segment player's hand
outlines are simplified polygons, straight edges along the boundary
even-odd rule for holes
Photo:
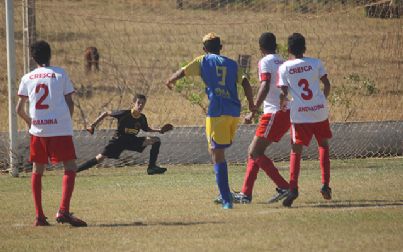
[[[32,120],[33,119],[29,118],[28,119],[26,122],[26,123],[28,127],[29,130],[31,128]]]
[[[170,80],[167,80],[165,84],[170,90],[172,90],[175,84],[175,82]]]
[[[95,129],[92,125],[86,128],[87,132],[89,132],[92,136],[94,133]]]
[[[173,129],[174,128],[173,125],[168,123],[161,127],[160,132],[161,134],[165,134],[164,133],[169,131]]]
[[[249,108],[250,112],[252,112],[254,115],[257,111],[257,108],[255,104],[249,104]]]
[[[253,120],[255,113],[249,113],[245,116],[244,120],[244,124],[250,124],[254,121]]]

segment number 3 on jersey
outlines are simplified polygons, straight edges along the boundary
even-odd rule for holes
[[[49,105],[47,104],[43,104],[43,102],[47,97],[49,94],[49,90],[47,85],[43,84],[38,84],[35,89],[35,93],[38,94],[42,88],[44,91],[44,92],[37,102],[36,101],[35,108],[39,110],[44,109],[48,109],[49,107]]]
[[[218,83],[223,86],[225,86],[225,81],[227,72],[227,68],[224,66],[216,66],[216,72],[218,79],[219,77],[219,81]]]
[[[306,92],[301,93],[301,97],[305,100],[309,100],[312,99],[313,95],[313,93],[311,89],[309,88],[309,84],[308,80],[304,79],[300,79],[298,83],[298,84],[299,87],[303,86],[303,88],[302,90]]]

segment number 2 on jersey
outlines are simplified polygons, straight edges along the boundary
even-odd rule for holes
[[[301,93],[301,96],[304,100],[308,100],[312,99],[313,95],[313,93],[311,89],[309,88],[309,84],[308,80],[304,79],[300,79],[298,83],[299,88],[300,87],[303,86],[303,89],[301,89],[307,93]]]
[[[44,92],[43,94],[36,103],[35,106],[35,108],[39,110],[44,109],[48,109],[49,107],[49,105],[47,104],[43,104],[43,102],[47,97],[49,94],[49,90],[47,85],[43,84],[38,84],[35,89],[35,93],[38,94],[41,88],[42,90],[43,88]]]

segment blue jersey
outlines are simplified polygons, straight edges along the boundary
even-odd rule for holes
[[[224,56],[213,54],[208,54],[195,58],[193,61],[183,68],[185,71],[185,75],[190,76],[200,76],[206,85],[205,91],[209,100],[209,104],[207,116],[212,117],[218,117],[222,115],[227,115],[236,117],[240,117],[241,105],[238,97],[237,84],[242,79],[240,71],[236,62]]]

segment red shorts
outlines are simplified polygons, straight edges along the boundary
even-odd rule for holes
[[[309,146],[309,144],[311,140],[313,135],[315,135],[316,140],[320,143],[322,139],[328,139],[332,138],[332,134],[329,123],[328,118],[327,120],[315,123],[302,123],[292,124],[291,129],[291,140],[293,144],[301,144],[307,146]]]
[[[274,113],[268,113],[261,116],[258,127],[255,134],[257,136],[263,138],[272,142],[278,142],[290,128],[290,109],[285,112],[280,110]]]
[[[48,164],[48,159],[53,164],[64,161],[75,160],[76,158],[75,150],[72,138],[72,136],[66,136],[44,137],[40,137],[31,135],[30,148],[30,157],[29,161],[42,164]]]

